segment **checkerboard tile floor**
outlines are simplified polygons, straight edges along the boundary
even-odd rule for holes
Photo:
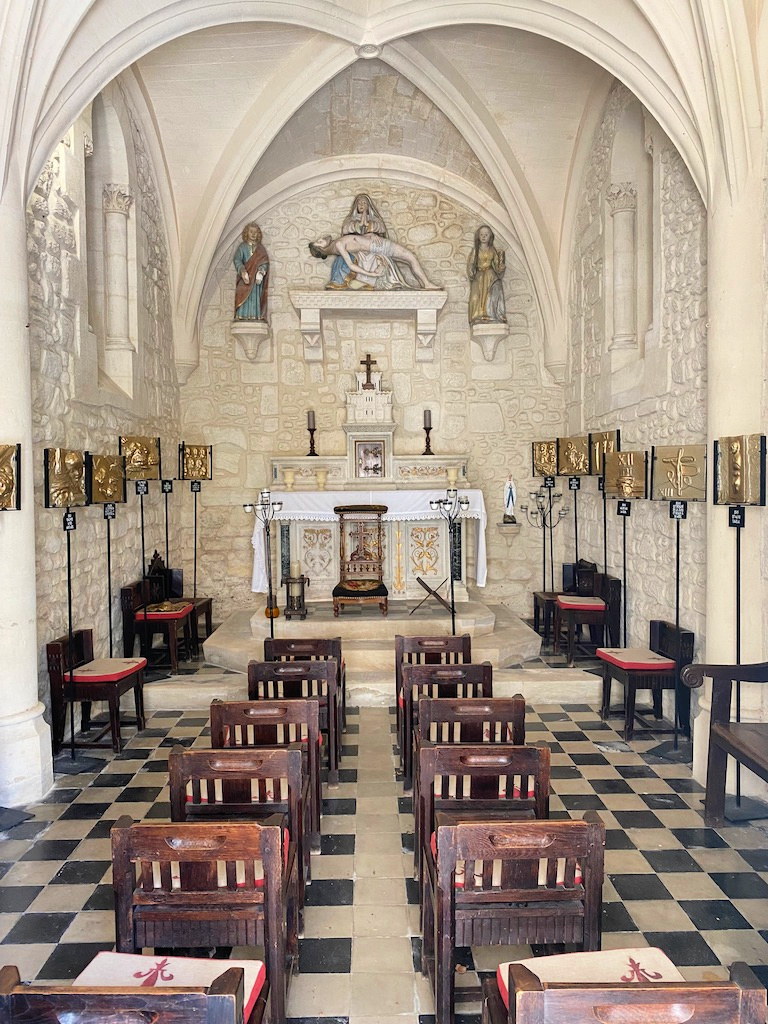
[[[768,826],[746,824],[716,830],[704,827],[700,811],[702,792],[685,765],[663,761],[649,752],[659,739],[637,739],[629,746],[587,705],[549,705],[528,709],[527,732],[530,742],[545,741],[552,749],[554,818],[598,810],[607,826],[606,882],[604,892],[604,948],[650,944],[662,947],[688,979],[725,977],[731,961],[744,960],[768,984]],[[350,711],[339,787],[325,792],[321,853],[314,856],[300,955],[300,974],[293,979],[287,1008],[292,1021],[358,1022],[432,1024],[432,995],[418,968],[421,944],[412,871],[413,820],[410,803],[395,775],[394,716],[388,709],[364,708]],[[0,963],[17,964],[24,980],[63,981],[73,978],[100,949],[111,949],[114,941],[109,840],[109,827],[121,814],[163,820],[169,812],[165,758],[171,745],[208,746],[208,722],[204,713],[165,711],[153,714],[144,733],[131,739],[122,755],[108,757],[98,774],[61,776],[45,802],[27,808],[35,817],[0,836]],[[476,983],[476,972],[491,972],[499,961],[530,953],[527,947],[466,950],[460,960],[458,987]],[[459,1024],[476,1022],[479,1004],[460,1004]]]

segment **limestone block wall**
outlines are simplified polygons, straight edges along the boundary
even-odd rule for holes
[[[558,432],[563,422],[563,394],[543,367],[541,330],[530,279],[509,240],[496,233],[496,244],[507,250],[505,289],[510,334],[489,363],[468,336],[466,263],[479,222],[460,202],[423,188],[393,181],[361,179],[329,183],[287,199],[259,221],[271,260],[269,311],[272,333],[272,356],[263,362],[249,362],[230,332],[235,277],[230,255],[221,260],[204,315],[199,366],[182,391],[182,425],[187,440],[214,444],[215,481],[202,487],[199,528],[199,588],[216,599],[217,618],[235,609],[253,607],[251,534],[253,522],[240,507],[269,482],[269,459],[275,455],[301,455],[307,452],[306,411],[317,412],[317,450],[324,455],[345,455],[344,392],[353,387],[360,360],[369,351],[383,373],[384,387],[394,390],[395,452],[421,454],[424,444],[423,409],[432,409],[432,448],[440,454],[469,452],[470,486],[482,487],[490,516],[487,534],[489,569],[484,597],[528,614],[531,586],[540,582],[540,537],[525,525],[518,536],[507,540],[497,528],[503,513],[503,487],[508,473],[513,472],[521,495],[530,490],[530,439]],[[431,279],[447,288],[448,300],[439,316],[434,363],[416,363],[415,323],[410,318],[378,322],[341,316],[324,318],[324,361],[307,364],[298,320],[288,295],[290,289],[325,287],[331,265],[309,256],[307,242],[325,233],[337,233],[355,193],[370,192],[393,238],[415,250]],[[192,530],[186,518],[184,549],[189,550]]]
[[[132,401],[117,392],[102,376],[97,341],[88,327],[87,232],[102,230],[100,221],[86,222],[85,162],[93,146],[89,116],[83,114],[56,149],[37,184],[28,206],[30,328],[35,454],[39,675],[40,699],[48,702],[48,680],[44,644],[67,631],[66,538],[62,530],[62,511],[43,508],[43,448],[60,446],[116,454],[121,433],[160,436],[170,458],[170,475],[175,475],[176,446],[179,436],[179,398],[174,365],[167,243],[155,182],[141,132],[119,89],[113,86],[115,104],[123,121],[124,138],[132,140],[127,148],[128,185],[134,198],[128,228],[134,232],[137,256],[137,294],[130,296],[139,339],[137,385]],[[108,655],[108,596],[106,562],[106,529],[100,505],[77,510],[77,531],[72,535],[74,628],[93,627],[97,657]],[[142,575],[138,501],[130,482],[127,505],[119,505],[112,529],[112,610],[116,655],[123,652],[118,588]],[[144,507],[147,558],[157,546],[164,553],[165,529],[159,484],[153,483]],[[178,533],[172,504],[171,561],[176,562]]]
[[[570,432],[621,428],[621,449],[651,449],[652,444],[699,443],[706,442],[706,327],[707,305],[706,231],[705,208],[681,157],[657,125],[646,118],[646,148],[653,162],[654,284],[654,321],[634,359],[621,375],[612,373],[610,343],[606,335],[606,317],[611,300],[606,233],[605,192],[610,183],[610,157],[617,126],[631,96],[618,84],[610,96],[594,139],[591,158],[587,168],[570,261],[567,406]],[[666,502],[635,501],[627,527],[628,645],[646,645],[649,619],[662,617],[674,621],[675,577],[675,527]],[[705,627],[705,505],[689,504],[688,520],[681,524],[681,625],[695,631],[697,651],[703,650]],[[579,496],[580,554],[603,566],[603,508],[595,480],[589,480]],[[622,575],[622,523],[615,513],[615,502],[609,501],[607,523],[608,571]]]

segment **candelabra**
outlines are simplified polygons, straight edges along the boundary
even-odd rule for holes
[[[429,504],[432,511],[438,511],[441,517],[445,519],[448,525],[449,553],[450,604],[452,624],[452,635],[456,636],[455,617],[454,576],[454,536],[453,532],[454,524],[467,509],[469,505],[469,499],[465,496],[459,497],[457,489],[451,488],[446,491],[446,498],[431,500]]]
[[[554,493],[551,488],[540,488],[535,492],[529,492],[530,498],[534,504],[533,509],[527,504],[520,504],[520,510],[525,513],[528,524],[542,530],[543,551],[542,556],[542,589],[546,592],[547,534],[549,537],[551,576],[551,591],[555,591],[554,576],[553,531],[566,516],[570,510],[565,506],[555,509],[555,505],[562,499],[562,494],[558,492]]]
[[[268,601],[266,614],[270,621],[270,636],[274,638],[274,619],[279,613],[273,595],[272,560],[271,551],[271,524],[283,507],[283,501],[272,501],[269,489],[263,489],[260,493],[258,502],[254,504],[248,503],[243,505],[243,509],[246,513],[255,515],[258,521],[262,523],[265,534],[265,551],[268,586]]]

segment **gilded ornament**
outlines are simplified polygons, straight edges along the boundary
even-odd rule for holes
[[[548,440],[546,441],[536,441],[532,443],[532,454],[533,476],[553,476],[557,474],[557,440]]]
[[[186,480],[205,480],[211,478],[210,453],[210,447],[202,445],[189,445],[185,443],[180,446],[181,450],[181,467],[180,478]]]
[[[645,498],[647,494],[647,453],[643,451],[621,451],[617,452],[606,452],[604,457],[605,469],[605,496],[623,499],[632,499]]]
[[[45,449],[46,507],[61,508],[87,505],[84,452],[61,448]]]
[[[656,500],[706,501],[706,445],[675,445],[673,446],[655,446],[653,450],[651,498]]]
[[[620,448],[620,437],[618,429],[613,431],[595,432],[589,433],[589,444],[592,458],[591,475],[603,475],[603,458],[606,454],[618,452]]]
[[[765,435],[752,434],[722,437],[715,442],[715,504],[732,504],[765,505]]]
[[[558,458],[558,471],[559,475],[571,476],[588,475],[590,470],[590,450],[589,435],[582,436],[558,438],[557,444]]]
[[[125,501],[125,461],[123,456],[103,455],[91,455],[90,460],[90,501],[99,504]]]
[[[18,445],[0,445],[0,510],[14,509],[19,507],[18,468]]]
[[[160,437],[122,436],[119,440],[120,453],[126,457],[126,476],[128,480],[155,479],[160,479]]]

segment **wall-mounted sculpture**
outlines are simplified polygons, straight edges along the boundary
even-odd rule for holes
[[[182,442],[179,446],[179,480],[207,480],[212,479],[212,446],[200,445],[192,445]]]
[[[766,455],[766,440],[764,435],[757,434],[721,437],[714,442],[715,470],[714,503],[722,504],[765,505],[766,493],[765,471]]]
[[[652,448],[651,481],[651,499],[659,500],[706,501],[706,444],[687,445],[656,446]]]
[[[20,444],[2,444],[0,448],[0,511],[9,510],[19,510],[21,506],[20,499],[20,454],[21,448]]]
[[[620,451],[620,430],[613,431],[593,432],[589,433],[589,441],[591,456],[591,475],[603,475],[603,457],[608,453]]]
[[[62,508],[83,506],[88,503],[87,495],[84,452],[62,448],[44,449],[45,507],[50,508]]]
[[[86,480],[89,503],[100,504],[126,502],[126,482],[125,457],[121,455],[93,455],[86,452]]]
[[[590,444],[588,435],[572,437],[557,438],[557,450],[558,474],[566,476],[590,475]]]
[[[130,480],[147,480],[160,479],[160,437],[130,436],[121,436],[119,440],[119,448],[120,454],[125,456],[126,462],[126,477]]]
[[[266,250],[262,243],[262,233],[258,223],[252,222],[243,229],[242,241],[235,251],[233,261],[237,274],[235,296],[235,319],[265,321],[267,308],[269,277],[269,258]]]
[[[604,453],[605,492],[606,496],[621,499],[642,499],[647,497],[647,451],[615,451]]]
[[[532,443],[532,476],[553,476],[557,474],[557,440],[547,440],[545,441],[536,441]]]
[[[396,242],[372,233],[358,235],[348,234],[334,238],[329,235],[322,236],[308,246],[313,257],[325,259],[329,256],[340,257],[356,281],[363,289],[381,291],[409,289],[439,290],[439,286],[432,283],[428,278],[426,272],[413,252]]]

